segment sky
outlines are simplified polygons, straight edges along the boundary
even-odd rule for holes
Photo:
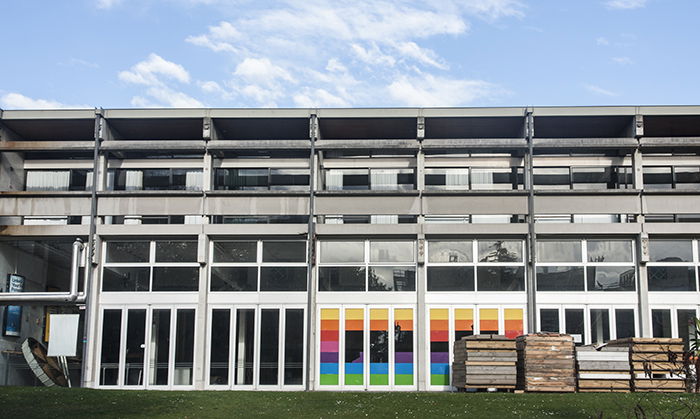
[[[700,105],[700,0],[377,0],[285,0],[281,1],[223,0],[0,0],[0,33],[2,40],[0,67],[0,109],[189,107],[406,107],[475,106],[680,105]]]

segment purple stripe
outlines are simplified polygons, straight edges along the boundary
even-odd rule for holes
[[[396,352],[395,355],[395,362],[398,363],[413,363],[413,353],[411,352]]]
[[[339,359],[339,354],[336,352],[321,352],[321,357],[320,362],[323,363],[338,363]]]
[[[352,360],[351,363],[362,363],[364,360],[364,353],[362,352],[360,352],[358,358]]]
[[[447,352],[431,352],[431,363],[449,363],[449,353]]]

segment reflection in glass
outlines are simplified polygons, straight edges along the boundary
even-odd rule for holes
[[[198,243],[195,241],[156,241],[156,262],[197,262]]]
[[[670,338],[672,337],[671,322],[671,313],[669,309],[652,309],[652,325],[653,337]]]
[[[195,309],[179,309],[177,312],[177,318],[175,344],[174,385],[192,385],[193,381],[194,336],[195,324]]]
[[[469,169],[453,168],[425,168],[425,186],[426,190],[469,190]]]
[[[583,267],[551,266],[538,266],[536,270],[537,280],[537,291],[584,291],[584,274]]]
[[[283,262],[306,262],[306,242],[302,241],[263,241],[263,262],[272,262],[276,263]]]
[[[111,267],[105,266],[103,270],[102,287],[102,291],[136,291],[149,291],[150,268],[146,267]]]
[[[125,354],[125,362],[124,385],[131,386],[144,384],[143,378],[144,374],[144,357],[146,322],[146,309],[129,309],[127,317],[127,330]]]
[[[226,309],[212,309],[210,356],[210,379],[209,381],[211,385],[226,385],[229,381],[229,363],[230,341],[230,310]]]
[[[368,291],[415,291],[415,267],[373,266],[369,267],[368,284]]]
[[[385,241],[372,241],[370,244],[370,262],[413,262],[415,253],[413,241],[397,241],[393,242]]]
[[[477,266],[477,291],[525,291],[524,274],[524,270],[522,266]]]
[[[675,179],[675,185],[676,189],[696,189],[700,188],[700,167],[695,166],[691,167],[674,167]]]
[[[221,267],[211,266],[211,278],[210,289],[212,292],[217,291],[257,291],[257,279],[258,267]]]
[[[309,189],[309,169],[270,169],[270,190],[303,191]]]
[[[344,385],[364,385],[364,309],[351,308],[345,310],[345,322],[344,369]]]
[[[260,344],[259,384],[263,385],[275,385],[278,383],[279,361],[279,309],[261,309],[261,325]]]
[[[320,263],[348,263],[357,262],[362,263],[364,260],[364,242],[360,241],[346,242],[348,241],[324,241],[320,243]]]
[[[471,168],[471,188],[474,190],[511,190],[522,189],[523,185],[523,168],[512,167],[508,168]]]
[[[587,242],[588,262],[632,262],[632,242],[628,240],[588,240]]]
[[[168,385],[168,379],[170,340],[170,317],[171,311],[168,309],[154,309],[152,313],[149,365],[149,385]]]
[[[119,355],[121,343],[121,319],[122,311],[118,309],[104,310],[102,329],[101,355],[100,362],[100,385],[118,385],[119,361]]]
[[[254,341],[255,337],[254,333],[255,317],[255,313],[254,309],[237,309],[236,321],[235,348],[235,357],[234,384],[239,385],[253,385],[254,348]]]
[[[588,266],[587,273],[588,291],[634,291],[636,282],[635,267],[631,266],[618,267],[604,266]]]
[[[260,291],[306,291],[307,287],[307,267],[303,266],[299,267],[270,267],[262,266],[260,273]]]
[[[610,340],[609,309],[590,309],[591,335],[591,340],[593,344],[599,344],[607,342]]]
[[[369,169],[331,169],[326,171],[325,175],[325,180],[326,190],[368,190],[370,184],[369,173]]]
[[[635,336],[635,328],[634,309],[616,309],[615,312],[616,334],[617,339],[629,338]]]
[[[570,189],[570,183],[571,181],[568,167],[536,167],[533,168],[534,184],[534,188],[542,190],[563,189]]]
[[[693,262],[692,249],[692,240],[653,240],[653,239],[649,241],[649,249],[650,261],[655,262]]]
[[[433,266],[427,268],[427,291],[474,291],[474,266]]]
[[[506,240],[486,241],[478,240],[478,257],[479,262],[520,262],[523,260],[522,255],[522,241],[516,240]]]
[[[649,291],[696,291],[696,278],[695,267],[691,266],[648,266],[648,283]]]
[[[554,241],[548,240],[537,240],[537,257],[539,262],[581,262],[582,256],[581,245],[581,241],[577,240]]]
[[[366,273],[365,267],[319,267],[319,291],[365,291]]]
[[[213,262],[223,262],[252,263],[256,262],[257,252],[257,242],[252,241],[242,242],[214,242]]]
[[[696,339],[696,334],[695,321],[696,311],[693,309],[677,309],[678,337],[684,340],[685,351],[691,349],[690,342]]]
[[[559,333],[559,309],[540,309],[540,332],[550,332]]]
[[[414,169],[370,169],[370,190],[410,190],[415,189]]]
[[[286,309],[285,330],[284,363],[284,385],[299,385],[303,384],[303,377],[304,355],[303,351],[304,343],[304,309]]]
[[[673,179],[671,167],[643,167],[643,181],[645,189],[671,189],[673,186]]]
[[[153,278],[152,291],[197,291],[199,282],[199,267],[153,267]]]
[[[579,345],[585,343],[584,320],[584,309],[564,309],[565,319],[565,333],[572,335],[574,342]]]
[[[117,263],[148,262],[149,258],[150,242],[140,242],[136,241],[132,242],[121,242],[109,241],[106,245],[106,263]]]
[[[432,263],[456,263],[471,262],[473,258],[472,252],[473,250],[473,241],[428,241],[428,261]]]

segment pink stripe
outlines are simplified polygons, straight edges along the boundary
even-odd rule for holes
[[[338,342],[328,341],[324,341],[326,342],[321,342],[321,352],[338,352],[339,345]]]

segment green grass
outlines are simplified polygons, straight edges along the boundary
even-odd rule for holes
[[[16,387],[0,387],[0,418],[147,417],[151,418],[166,417],[199,418],[218,417],[319,418],[343,417],[350,418],[381,418],[470,417],[474,418],[551,417],[633,417],[642,410],[644,414],[635,417],[700,417],[700,395],[686,394],[517,394],[409,393],[259,392],[225,391],[217,392],[191,391],[133,391]]]

